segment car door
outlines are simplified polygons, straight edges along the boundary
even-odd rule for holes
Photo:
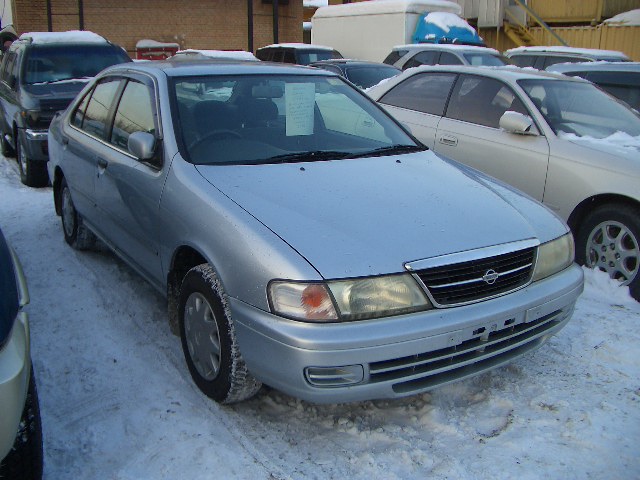
[[[13,121],[18,116],[19,108],[18,92],[19,84],[19,80],[18,76],[20,63],[19,49],[15,46],[6,53],[2,60],[2,67],[0,71],[0,107],[2,110],[2,117],[1,134],[13,135],[12,129]]]
[[[444,116],[438,125],[434,147],[435,151],[485,172],[514,186],[542,202],[549,160],[549,146],[546,138],[534,126],[536,135],[522,135],[506,132],[499,127],[499,118],[508,110],[528,115],[527,109],[511,88],[500,80],[481,76],[464,74],[459,77],[453,90]]]
[[[447,99],[458,74],[443,72],[434,72],[432,73],[418,73],[408,78],[394,87],[378,101],[387,111],[409,129],[413,135],[429,147],[433,149],[438,125],[444,111]]]
[[[97,174],[97,152],[103,145],[110,109],[120,88],[122,79],[109,77],[100,81],[74,106],[69,119],[69,124],[64,127],[61,140],[62,148],[60,152],[62,169],[70,189],[75,208],[82,216],[92,229],[104,231],[99,217],[100,213],[96,208],[95,182]]]
[[[159,203],[166,172],[162,167],[162,157],[155,88],[151,79],[142,76],[126,78],[123,82],[119,98],[112,108],[111,123],[107,125],[105,145],[97,152],[96,198],[112,247],[155,285],[161,285],[162,271],[157,240],[159,236],[158,227]],[[128,150],[128,137],[135,132],[146,132],[156,137],[156,157],[148,161],[141,161]]]

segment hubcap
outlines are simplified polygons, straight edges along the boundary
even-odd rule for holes
[[[640,259],[640,249],[638,240],[634,235],[624,224],[614,221],[605,221],[596,226],[589,235],[586,247],[586,253],[587,267],[597,267],[608,273],[610,277],[618,280],[624,285],[628,285],[638,274]]]
[[[194,292],[188,298],[185,306],[184,317],[185,337],[190,357],[197,371],[202,378],[208,381],[215,379],[219,372],[221,355],[219,330],[211,306],[204,296],[198,292]]]
[[[62,194],[62,221],[64,230],[67,237],[72,237],[75,229],[76,214],[71,197],[70,192],[68,188],[64,188]]]

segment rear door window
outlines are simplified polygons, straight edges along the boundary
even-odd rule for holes
[[[402,68],[404,69],[416,67],[422,65],[435,65],[440,54],[440,52],[436,51],[424,51],[418,53],[406,62]]]
[[[516,66],[521,67],[534,67],[537,57],[532,55],[515,55],[509,58]]]
[[[383,63],[391,65],[395,64],[397,61],[408,53],[408,50],[395,50],[397,51],[393,51],[384,59]]]
[[[81,127],[85,132],[98,138],[104,140],[106,135],[106,127],[109,122],[109,115],[112,105],[121,82],[120,79],[108,79],[97,84],[89,101]]]
[[[449,52],[442,52],[438,61],[438,64],[443,65],[459,65],[463,64],[462,60],[461,60],[455,55]]]
[[[396,86],[380,99],[380,103],[439,116],[443,115],[445,106],[457,74],[449,73],[421,73],[413,76]]]

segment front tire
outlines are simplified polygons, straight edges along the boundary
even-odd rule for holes
[[[578,230],[576,241],[576,261],[591,268],[597,268],[608,273],[610,277],[618,280],[624,285],[628,285],[632,297],[640,302],[640,209],[624,205],[609,204],[597,208],[588,215]]]
[[[32,369],[27,397],[13,448],[0,464],[0,478],[10,480],[38,480],[42,479],[43,461],[42,436],[40,414],[36,385]]]
[[[32,187],[43,187],[48,185],[48,175],[46,163],[45,161],[34,161],[28,157],[24,148],[20,143],[20,139],[16,139],[16,157],[19,167],[21,182],[25,185]]]
[[[84,224],[82,216],[76,211],[71,197],[71,193],[65,178],[63,178],[60,187],[61,217],[62,225],[65,241],[73,248],[79,250],[87,250],[93,248],[96,242],[96,237]]]
[[[228,404],[242,401],[256,394],[261,387],[261,383],[250,374],[241,356],[235,333],[235,328],[228,305],[228,300],[222,289],[221,283],[210,265],[202,264],[191,269],[184,278],[180,291],[179,314],[179,327],[182,346],[189,372],[199,389],[206,395],[219,403]]]

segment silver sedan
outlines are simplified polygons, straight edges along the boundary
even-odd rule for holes
[[[49,133],[49,171],[65,240],[76,249],[89,249],[100,239],[167,297],[170,327],[180,335],[188,370],[198,387],[211,398],[226,403],[243,400],[256,393],[263,383],[300,398],[318,402],[338,402],[411,395],[500,366],[538,347],[567,323],[583,286],[582,270],[573,263],[573,242],[567,226],[539,203],[494,180],[440,158],[415,141],[384,110],[333,73],[308,68],[262,64],[170,61],[112,68],[101,73],[52,124]]]
[[[556,212],[570,225],[576,239],[576,258],[580,263],[599,268],[629,287],[632,295],[640,301],[640,115],[585,80],[513,67],[487,68],[442,66],[413,69],[369,90],[369,95],[409,128],[415,136],[436,152],[476,168],[521,189]]]

